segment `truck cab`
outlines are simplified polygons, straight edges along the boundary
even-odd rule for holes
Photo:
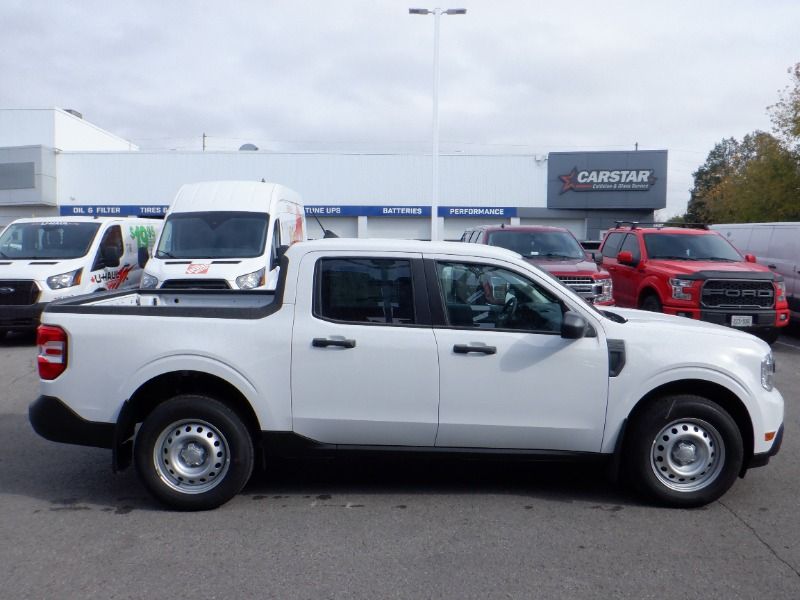
[[[299,194],[280,184],[245,181],[219,181],[182,185],[167,213],[163,230],[157,242],[153,257],[147,264],[141,285],[144,289],[233,289],[238,290],[275,289],[278,275],[278,260],[283,248],[307,238],[303,204]]]

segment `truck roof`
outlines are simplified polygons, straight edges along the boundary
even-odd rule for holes
[[[385,239],[329,238],[296,243],[290,247],[289,252],[294,253],[298,252],[307,253],[317,251],[351,251],[400,252],[448,254],[471,257],[478,257],[522,260],[521,255],[510,250],[494,246],[456,242],[436,242],[412,240]]]
[[[250,212],[270,212],[271,201],[281,199],[288,200],[299,204],[300,199],[297,193],[279,184],[266,182],[252,181],[209,181],[182,185],[170,207],[169,212],[195,212],[224,210]]]

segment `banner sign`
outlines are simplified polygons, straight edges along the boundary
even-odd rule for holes
[[[169,207],[168,205],[61,205],[59,208],[61,216],[92,216],[105,217],[131,216],[154,217],[163,217],[166,213]]]
[[[431,213],[431,206],[384,206],[380,205],[376,206],[332,205],[305,205],[305,212],[307,217],[316,216],[321,217],[325,216],[330,217],[351,217],[355,216],[380,217],[430,217]]]
[[[508,218],[517,216],[517,207],[473,207],[439,207],[438,213],[440,217],[459,218],[475,217],[482,218]]]

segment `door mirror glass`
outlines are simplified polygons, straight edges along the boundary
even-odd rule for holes
[[[588,323],[583,317],[576,313],[568,310],[563,316],[561,327],[561,337],[565,339],[579,339],[585,336]]]
[[[635,265],[632,253],[629,251],[621,251],[617,256],[617,261],[621,264],[629,265],[634,267]]]
[[[101,246],[101,252],[102,268],[115,268],[119,266],[120,262],[120,254],[118,248],[114,246]]]

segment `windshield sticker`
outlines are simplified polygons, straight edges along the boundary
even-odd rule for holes
[[[185,273],[190,275],[207,274],[210,267],[210,264],[190,264],[186,269]]]

